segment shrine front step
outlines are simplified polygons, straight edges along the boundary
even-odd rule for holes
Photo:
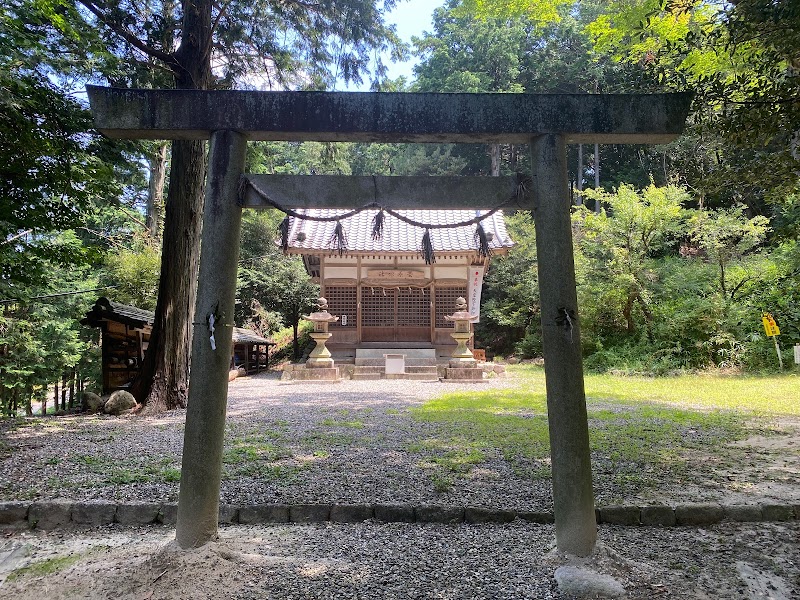
[[[375,359],[384,360],[386,354],[400,354],[404,355],[407,361],[414,359],[429,359],[436,360],[436,350],[433,348],[357,348],[355,356],[357,365],[360,359]]]
[[[406,366],[404,373],[385,373],[385,365],[370,365],[368,366],[356,366],[353,372],[352,379],[357,380],[403,379],[412,380],[436,381],[439,379],[438,374],[438,370],[435,365],[411,366]]]
[[[296,380],[311,381],[340,381],[340,375],[338,367],[328,368],[307,368],[296,369],[292,371],[292,379]]]
[[[437,362],[435,358],[415,358],[406,356],[404,362],[407,369],[411,367],[436,366]],[[362,358],[360,357],[355,359],[355,366],[376,367],[385,368],[385,358]],[[405,356],[403,352],[391,353],[394,354],[402,354]]]

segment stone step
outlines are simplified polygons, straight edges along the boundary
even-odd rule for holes
[[[357,348],[366,349],[380,349],[387,348],[398,349],[398,348],[431,349],[435,347],[430,341],[420,342],[390,342],[386,341],[372,342],[363,342],[363,341],[357,344]]]
[[[383,377],[386,379],[417,380],[422,381],[439,381],[438,373],[407,373],[401,374],[387,374]]]
[[[351,378],[353,380],[379,380],[383,378],[383,373],[358,373],[354,372]]]
[[[411,374],[419,374],[428,373],[433,374],[438,376],[438,369],[436,365],[431,366],[427,365],[423,366],[412,366],[406,365],[405,372]]]
[[[438,381],[438,370],[436,366],[416,366],[406,367],[405,373],[391,374],[385,374],[385,366],[356,366],[352,375],[353,380],[401,379],[433,381]]]
[[[296,380],[311,381],[338,381],[340,377],[339,369],[336,367],[331,368],[313,368],[295,369],[292,373],[292,378]]]
[[[362,374],[367,373],[382,373],[386,370],[384,365],[365,366],[357,365],[354,370],[354,373]]]
[[[410,358],[406,357],[404,362],[406,366],[435,366],[437,363],[434,358]],[[379,366],[383,367],[385,364],[385,360],[382,356],[381,358],[359,358],[355,359],[355,366]]]
[[[406,373],[427,373],[436,374],[438,373],[438,369],[436,365],[406,365],[405,370]],[[356,374],[363,374],[376,373],[381,374],[385,372],[385,365],[364,366],[360,365],[355,367],[354,372]]]
[[[356,359],[384,359],[384,355],[389,354],[401,354],[405,355],[406,359],[417,359],[424,358],[436,360],[436,349],[432,348],[358,348],[355,355]]]

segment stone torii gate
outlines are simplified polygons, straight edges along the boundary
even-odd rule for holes
[[[558,550],[581,556],[590,555],[597,540],[573,255],[566,157],[566,143],[666,143],[681,134],[691,101],[691,93],[648,95],[426,94],[403,93],[275,92],[116,89],[87,86],[96,129],[109,137],[148,139],[211,139],[204,218],[176,536],[182,548],[199,546],[216,537],[230,352],[242,205],[238,199],[248,140],[465,143],[529,143],[532,151],[532,184],[518,200],[517,207],[534,211],[551,451],[556,539]],[[474,178],[397,178],[381,187],[380,203],[386,208],[455,208],[452,199],[459,199],[458,208],[485,209],[495,200],[509,198],[509,178],[488,178],[477,185]],[[275,185],[273,191],[285,191],[289,206],[324,207],[340,206],[343,199],[352,207],[374,201],[379,186],[365,194],[356,184],[339,195],[335,189],[323,194],[314,175]],[[216,314],[216,351],[210,346],[208,319]],[[245,197],[244,207],[258,207],[262,202],[251,193]]]

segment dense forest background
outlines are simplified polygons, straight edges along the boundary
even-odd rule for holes
[[[780,327],[785,363],[792,365],[791,346],[800,342],[800,13],[796,2],[747,0],[731,3],[644,0],[619,2],[547,0],[499,3],[453,0],[435,11],[433,29],[406,48],[376,14],[339,32],[335,18],[303,20],[304,4],[230,3],[230,13],[217,13],[209,88],[329,89],[337,80],[360,80],[365,73],[376,91],[547,93],[612,93],[696,90],[686,134],[667,146],[573,146],[568,152],[583,345],[587,369],[658,374],[690,369],[777,370],[775,347],[760,325],[762,312],[772,312]],[[112,142],[93,133],[82,89],[86,82],[144,87],[180,85],[166,76],[158,55],[146,53],[123,34],[140,26],[139,39],[174,43],[180,13],[201,2],[144,2],[150,21],[136,21],[134,5],[121,4],[113,15],[122,28],[104,30],[89,26],[110,8],[100,3],[10,1],[0,11],[0,406],[5,413],[31,408],[66,371],[91,382],[97,367],[96,333],[78,324],[98,295],[154,310],[159,296],[159,273],[172,259],[162,252],[174,149],[161,142]],[[306,143],[251,143],[248,172],[414,175],[492,175],[530,172],[526,146]],[[273,240],[282,215],[255,211],[244,213],[236,321],[266,335],[284,336],[317,295],[298,260],[282,256]],[[529,213],[506,214],[516,246],[507,257],[494,258],[484,289],[482,320],[476,330],[476,345],[498,355],[541,355],[534,229]],[[375,50],[385,48],[400,58],[410,51],[418,57],[414,80],[389,80]],[[243,25],[256,9],[272,17],[270,36],[256,39]],[[332,5],[336,11],[391,8],[352,0]],[[299,31],[329,36],[315,44],[297,42]]]

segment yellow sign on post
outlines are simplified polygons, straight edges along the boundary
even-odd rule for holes
[[[764,312],[762,315],[762,322],[767,336],[772,338],[774,342],[780,369],[783,370],[783,362],[777,336],[780,335],[780,330],[771,313]]]
[[[762,313],[762,319],[763,325],[767,336],[770,337],[780,335],[780,330],[776,322],[773,317],[770,313]]]

